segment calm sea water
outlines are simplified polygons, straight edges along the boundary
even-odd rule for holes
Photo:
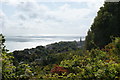
[[[11,51],[18,50],[22,50],[28,48],[33,48],[37,46],[43,45],[44,46],[48,44],[49,44],[62,41],[75,41],[73,40],[79,41],[80,40],[80,36],[7,36],[6,39],[6,43],[5,44],[7,49]],[[84,38],[83,36],[82,38]]]

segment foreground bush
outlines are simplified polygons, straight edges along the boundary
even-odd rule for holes
[[[53,80],[58,78],[59,79],[69,79],[67,80],[71,79],[71,80],[73,79],[78,80],[83,79],[81,80],[86,79],[92,79],[101,80],[99,79],[109,80],[120,79],[120,56],[119,58],[120,52],[120,38],[116,38],[114,41],[106,46],[105,47],[105,48],[101,50],[97,49],[93,49],[90,51],[86,51],[87,54],[84,56],[74,55],[72,58],[72,59],[65,60],[61,61],[60,65],[58,65],[68,69],[70,73],[67,75],[64,74],[66,73],[62,73],[62,75],[57,74],[55,73],[54,75],[50,74],[48,74],[44,77],[47,79],[51,79]]]

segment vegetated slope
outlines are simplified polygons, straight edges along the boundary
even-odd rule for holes
[[[39,62],[41,61],[28,63],[20,62],[18,63],[19,65],[14,66],[13,61],[14,57],[13,57],[12,53],[8,53],[5,51],[1,52],[2,58],[3,67],[2,65],[2,71],[3,77],[2,75],[3,80],[30,80],[28,79],[35,80],[67,80],[84,80],[82,79],[88,80],[93,79],[98,80],[102,79],[100,80],[119,80],[120,78],[120,68],[119,70],[120,64],[120,38],[116,38],[113,42],[106,46],[105,47],[105,48],[101,50],[99,49],[94,49],[90,51],[84,51],[77,49],[79,50],[74,50],[61,53],[56,53],[51,54],[47,57],[46,58],[49,63],[50,64],[45,65],[41,64],[37,64],[42,62]],[[56,64],[55,67],[52,63]],[[49,61],[49,57],[52,61]]]
[[[119,24],[120,18],[117,12],[120,6],[119,5],[120,3],[105,3],[104,7],[102,7],[98,13],[98,15],[95,19],[90,31],[89,30],[88,35],[86,38],[86,48],[91,50],[89,50],[83,51],[76,46],[77,43],[57,43],[53,44],[52,46],[50,45],[46,47],[42,46],[32,49],[27,49],[22,51],[18,51],[14,52],[13,56],[5,51],[1,53],[3,57],[3,70],[2,68],[3,74],[2,72],[4,80],[30,80],[28,79],[35,80],[63,80],[119,80],[120,78],[120,37],[115,38],[111,40],[110,41],[110,36],[119,36]],[[104,38],[103,34],[104,35],[106,36]],[[55,66],[52,64],[56,64]],[[96,48],[99,47],[101,48]]]
[[[106,2],[103,7],[99,8],[101,9],[99,10],[97,15],[95,19],[94,18],[94,22],[91,27],[89,31],[88,30],[88,35],[86,37],[86,42],[85,40],[86,48],[86,49],[91,50],[89,49],[95,48],[97,47],[102,48],[106,45],[112,41],[112,37],[120,37],[120,2],[110,2],[112,3]]]
[[[108,45],[104,46],[106,47],[102,49],[93,49],[90,51],[85,51],[84,53],[80,53],[76,54],[71,52],[71,54],[75,54],[74,55],[70,57],[72,58],[66,59],[61,61],[59,65],[54,67],[52,67],[54,68],[50,71],[53,72],[45,75],[44,74],[42,78],[50,80],[67,80],[65,79],[72,80],[119,80],[120,78],[120,68],[119,70],[120,64],[120,38],[116,38],[113,42],[108,44]],[[84,55],[79,55],[82,54]]]
[[[26,49],[18,51],[14,51],[13,54],[15,58],[14,59],[15,64],[22,62],[26,63],[30,63],[34,61],[41,61],[41,63],[43,63],[42,61],[44,61],[44,66],[46,64],[53,63],[48,61],[47,62],[48,56],[51,61],[52,57],[51,58],[51,60],[49,56],[51,56],[53,53],[54,55],[53,56],[57,54],[58,53],[62,53],[67,52],[73,50],[77,50],[81,48],[82,48],[82,47],[84,43],[84,41],[79,42],[75,41],[70,41],[72,42],[62,42],[50,44],[46,46],[38,46],[35,48],[30,49]]]

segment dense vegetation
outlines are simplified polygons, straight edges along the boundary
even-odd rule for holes
[[[2,71],[3,76],[3,80],[14,80],[12,79],[19,80],[23,79],[26,80],[30,79],[35,80],[39,79],[48,80],[56,80],[60,79],[65,80],[69,78],[69,80],[92,79],[105,79],[109,80],[114,79],[120,79],[120,68],[119,70],[120,64],[120,38],[115,38],[112,43],[110,43],[100,50],[101,49],[93,49],[90,51],[84,51],[80,49],[76,50],[66,51],[68,52],[56,53],[52,53],[46,56],[45,59],[46,60],[41,60],[29,62],[22,61],[24,62],[18,62],[18,63],[16,66],[14,59],[16,59],[12,56],[15,54],[10,53],[6,53],[8,52],[4,51],[0,54],[2,54],[3,63],[2,67],[3,73]],[[15,64],[12,64],[13,63]]]
[[[77,53],[79,54],[71,53],[75,55],[70,57],[73,57],[70,59],[66,59],[61,61],[59,65],[60,66],[67,68],[67,69],[69,72],[69,74],[64,73],[60,75],[58,74],[53,74],[55,75],[49,74],[45,75],[46,80],[47,79],[56,80],[58,78],[62,78],[64,80],[68,79],[73,80],[82,80],[87,79],[104,80],[104,79],[109,80],[120,79],[120,53],[119,55],[120,51],[120,38],[116,38],[114,41],[106,46],[105,47],[105,48],[101,50],[99,49],[94,49],[90,51],[86,51],[85,53]],[[82,54],[84,55],[79,55]]]
[[[71,42],[61,42],[52,44],[45,46],[39,46],[35,48],[22,50],[23,51],[15,51],[12,53],[8,53],[4,45],[5,40],[3,36],[1,34],[0,37],[1,46],[0,49],[2,50],[0,60],[2,60],[2,66],[0,69],[2,68],[2,75],[3,73],[2,79],[5,80],[119,80],[120,78],[120,30],[119,20],[120,18],[118,14],[120,14],[118,11],[120,6],[120,3],[105,3],[98,13],[98,15],[95,19],[90,31],[88,31],[88,34],[86,38],[85,49],[82,48],[84,47],[80,47],[79,43],[75,41]],[[112,39],[109,38],[112,36]],[[83,41],[82,44],[84,43]]]
[[[26,49],[19,51],[14,51],[13,53],[14,55],[12,56],[16,57],[14,59],[14,64],[17,65],[21,62],[28,63],[35,62],[39,62],[37,61],[41,62],[38,64],[46,65],[52,63],[54,63],[58,58],[61,59],[63,59],[58,57],[60,56],[58,55],[61,55],[60,57],[62,57],[62,54],[66,53],[65,52],[71,51],[73,50],[74,51],[79,49],[82,48],[82,45],[80,45],[81,47],[79,47],[79,42],[80,43],[84,43],[84,41],[78,42],[80,41],[76,42],[78,41],[73,41],[69,42],[61,42],[52,44],[45,46],[38,46],[35,48],[30,49]]]
[[[112,3],[106,2],[103,7],[101,7],[98,13],[98,14],[94,20],[94,22],[91,27],[89,31],[88,30],[88,34],[86,38],[86,49],[90,49],[89,50],[93,48],[98,48],[96,47],[102,48],[109,43],[112,42],[112,37],[120,37],[120,2],[116,2]]]

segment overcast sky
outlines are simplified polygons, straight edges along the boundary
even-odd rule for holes
[[[97,14],[97,12],[102,5],[103,7],[104,0],[43,0],[28,0],[24,1],[20,0],[0,0],[0,32],[7,36],[20,35],[18,36],[27,35],[77,35],[84,36],[86,35],[88,30],[93,22],[94,19]]]

